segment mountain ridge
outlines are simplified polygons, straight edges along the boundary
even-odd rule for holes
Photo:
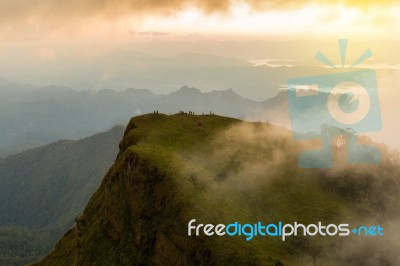
[[[2,104],[0,116],[0,156],[4,157],[31,148],[50,143],[59,139],[79,139],[106,130],[116,124],[126,124],[132,115],[138,115],[155,111],[166,113],[175,113],[181,110],[189,110],[199,113],[207,113],[211,111],[219,114],[238,118],[245,117],[249,110],[262,108],[260,103],[243,98],[232,90],[222,91],[201,92],[197,89],[183,86],[175,92],[165,95],[157,95],[147,89],[128,89],[124,91],[103,90],[97,91],[76,91],[66,87],[58,87],[51,86],[41,89],[15,93],[12,97],[0,96]]]
[[[376,265],[380,260],[394,263],[400,259],[396,252],[384,253],[382,242],[374,239],[364,240],[360,244],[355,238],[349,237],[344,244],[342,238],[309,238],[300,236],[284,242],[276,238],[256,238],[248,242],[241,237],[188,237],[187,232],[187,223],[194,218],[200,223],[226,224],[235,221],[252,223],[257,221],[282,222],[292,223],[296,221],[306,224],[321,222],[325,224],[347,221],[358,223],[377,221],[383,225],[397,217],[393,210],[399,208],[400,198],[395,187],[400,187],[398,165],[391,162],[392,155],[386,152],[382,164],[375,166],[345,166],[338,170],[309,170],[296,167],[300,146],[291,139],[290,132],[269,124],[245,122],[216,115],[180,115],[148,114],[132,118],[124,134],[117,159],[104,178],[99,188],[93,195],[81,216],[77,219],[75,227],[66,232],[49,255],[35,265],[229,265],[305,265],[317,261],[322,264],[335,262],[340,265]],[[379,251],[373,259],[366,256],[371,245]],[[343,157],[341,149],[337,147],[335,158]],[[357,249],[348,252],[347,245],[357,245]],[[382,189],[389,193],[387,198],[380,196]],[[397,246],[396,242],[390,241],[390,245]],[[384,212],[391,209],[391,215]]]

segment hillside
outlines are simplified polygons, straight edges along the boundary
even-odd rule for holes
[[[23,152],[0,161],[0,265],[19,265],[36,260],[47,253],[64,231],[73,225],[75,219],[82,211],[88,200],[98,187],[104,174],[115,159],[118,151],[118,143],[123,135],[124,127],[118,126],[108,131],[77,141],[63,140],[38,148]]]
[[[117,160],[107,173],[99,189],[94,193],[82,215],[76,220],[76,225],[64,235],[49,255],[35,265],[314,265],[396,265],[400,260],[398,252],[398,232],[396,228],[400,209],[400,174],[397,156],[381,146],[384,159],[380,165],[365,165],[343,166],[328,170],[298,169],[297,156],[302,146],[292,140],[290,132],[268,124],[242,122],[238,120],[219,116],[208,116],[151,114],[133,118],[126,129]],[[296,221],[307,224],[320,222],[324,223],[379,224],[386,227],[387,236],[381,239],[350,236],[346,238],[336,237],[293,237],[284,242],[280,238],[268,237],[256,237],[247,242],[244,236],[228,237],[187,236],[188,222],[195,218],[198,223],[254,223],[260,221],[292,223]],[[341,149],[337,146],[335,159],[339,161]]]
[[[234,117],[241,117],[245,115],[246,111],[258,105],[258,103],[241,97],[231,90],[223,91],[215,91],[204,93],[197,89],[191,88],[185,86],[175,92],[165,95],[155,95],[150,90],[138,89],[128,89],[124,91],[105,90],[95,91],[76,91],[69,88],[52,86],[39,89],[20,91],[15,90],[5,91],[0,91],[0,157],[8,156],[27,149],[51,143],[60,139],[77,139],[89,136],[96,133],[104,131],[117,124],[127,124],[132,114],[138,115],[155,111],[156,109],[164,113],[174,113],[178,111],[176,105],[185,110],[189,109],[198,113],[211,111]]]

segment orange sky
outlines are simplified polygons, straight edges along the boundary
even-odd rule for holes
[[[396,15],[400,12],[400,5],[395,1],[319,1],[320,5],[304,0],[297,1],[227,0],[216,1],[206,0],[149,0],[145,1],[135,0],[122,0],[118,1],[110,0],[1,0],[0,5],[0,41],[6,41],[48,40],[66,42],[92,40],[103,40],[109,42],[136,40],[146,38],[175,38],[181,36],[205,35],[210,36],[302,36],[306,38],[310,35],[336,37],[347,35],[354,37],[392,39],[399,35],[400,18]]]

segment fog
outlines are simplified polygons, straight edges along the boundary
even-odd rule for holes
[[[193,206],[195,214],[205,222],[221,223],[239,220],[243,223],[253,223],[258,221],[271,222],[282,220],[289,223],[297,221],[312,223],[332,221],[336,223],[350,223],[350,229],[361,226],[380,226],[384,228],[384,236],[356,236],[352,234],[346,237],[320,238],[301,237],[292,239],[288,242],[277,244],[274,239],[268,238],[269,245],[278,245],[284,254],[294,246],[299,260],[312,254],[315,247],[321,251],[317,257],[317,264],[340,265],[397,265],[400,261],[399,247],[400,211],[400,174],[399,153],[389,150],[383,145],[377,145],[382,154],[382,161],[378,164],[349,164],[344,161],[346,151],[344,146],[333,143],[334,167],[330,169],[300,169],[297,164],[297,155],[302,151],[316,148],[316,142],[300,143],[294,141],[289,131],[275,126],[261,123],[239,123],[222,132],[201,148],[184,154],[181,175],[186,178],[196,202],[206,202],[207,209],[218,210],[217,215],[212,211],[205,211],[204,203]],[[363,142],[372,144],[370,140],[364,138]],[[332,216],[325,216],[331,211]],[[325,218],[316,219],[320,215]],[[317,204],[314,198],[319,198]],[[312,210],[306,209],[311,205]]]

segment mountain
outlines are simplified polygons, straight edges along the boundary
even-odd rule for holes
[[[50,86],[40,89],[18,91],[18,94],[12,97],[8,97],[13,90],[0,97],[0,158],[31,148],[47,144],[62,139],[77,139],[104,131],[116,124],[126,124],[132,115],[138,115],[156,110],[165,113],[177,113],[180,109],[186,111],[190,110],[199,113],[212,111],[219,114],[234,117],[244,117],[248,111],[260,106],[257,102],[243,98],[231,90],[202,93],[197,89],[184,86],[179,90],[167,95],[155,95],[150,90],[136,89],[128,89],[122,92],[110,90],[90,91],[76,91],[69,88],[56,86]]]
[[[160,111],[167,113],[176,113],[177,106],[183,110],[191,110],[198,114],[204,113],[208,113],[211,111],[218,114],[237,118],[243,116],[249,109],[257,107],[259,103],[248,99],[243,98],[231,89],[223,91],[212,91],[203,93],[198,89],[186,86],[183,86],[177,91],[167,95],[158,101],[156,105]]]
[[[286,92],[282,90],[278,94],[271,98],[264,101],[260,102],[256,105],[254,105],[246,111],[242,118],[246,120],[253,121],[260,121],[272,123],[276,125],[279,125],[286,128],[291,128],[290,119],[289,109]]]
[[[381,146],[383,161],[377,165],[348,165],[343,163],[345,149],[339,145],[334,147],[334,158],[339,167],[331,169],[302,169],[297,166],[297,155],[307,146],[293,141],[289,131],[269,124],[244,122],[239,120],[215,115],[178,115],[150,114],[132,118],[119,145],[120,149],[117,159],[106,175],[73,228],[67,231],[49,255],[35,265],[247,265],[397,265],[399,261],[398,226],[400,206],[400,157]],[[294,236],[283,241],[278,237],[263,237],[252,234],[253,238],[248,241],[249,231],[243,236],[188,236],[188,222],[196,218],[195,224],[225,224],[237,222],[253,224],[259,222],[282,223],[327,224],[349,223],[351,230],[354,226],[379,224],[385,228],[385,237],[359,237],[355,235],[326,237]]]
[[[73,225],[76,217],[80,214],[91,195],[98,187],[104,174],[115,159],[118,151],[118,144],[125,128],[121,126],[117,126],[106,132],[94,135],[90,137],[76,141],[66,140],[61,140],[48,145],[23,152],[3,159],[0,163],[0,265],[19,265],[36,260],[47,253],[64,231]]]
[[[84,48],[95,56],[90,56],[90,61],[86,56],[82,56],[82,49],[62,49],[56,53],[63,54],[64,58],[58,58],[50,64],[44,64],[35,57],[13,57],[14,68],[5,63],[0,64],[3,70],[1,75],[17,81],[34,83],[41,87],[50,84],[59,84],[79,90],[98,90],[107,89],[124,90],[129,87],[142,88],[150,88],[158,94],[172,91],[184,84],[208,90],[219,90],[227,88],[234,88],[240,95],[257,100],[260,96],[266,99],[275,95],[279,84],[284,84],[287,79],[299,76],[327,73],[327,68],[316,66],[313,60],[316,51],[324,46],[317,46],[307,56],[296,49],[296,55],[292,55],[292,48],[280,54],[270,55],[270,51],[266,51],[269,44],[256,47],[268,53],[254,54],[254,49],[246,56],[242,46],[238,51],[236,43],[234,50],[217,48],[219,51],[204,49],[207,45],[197,49],[199,43],[146,43],[146,45],[130,45],[113,49],[102,49],[97,46]],[[263,65],[256,66],[247,60],[253,59],[275,63],[274,67]],[[148,51],[149,46],[158,47]],[[299,54],[303,57],[301,62],[298,58]],[[290,61],[278,62],[289,58]],[[72,62],[66,58],[75,58]],[[223,42],[216,45],[224,46]],[[304,62],[304,58],[311,59]],[[290,63],[290,67],[283,66]],[[31,51],[32,47],[25,52]],[[287,47],[287,44],[281,46]]]

